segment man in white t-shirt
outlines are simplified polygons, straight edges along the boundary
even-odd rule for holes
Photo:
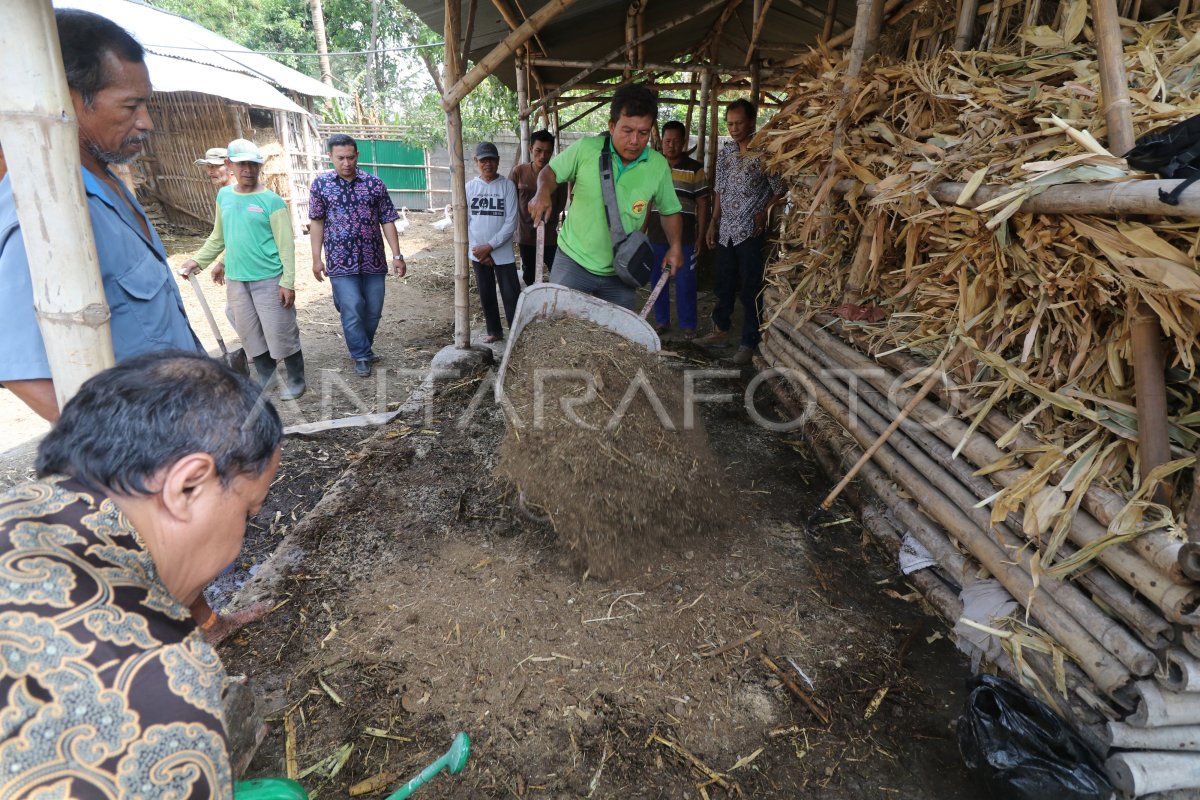
[[[511,328],[520,289],[513,248],[513,237],[517,222],[517,193],[515,185],[498,172],[499,156],[496,146],[490,142],[482,142],[477,146],[474,160],[480,175],[467,183],[466,190],[469,219],[468,228],[469,245],[474,273],[487,328],[483,341],[487,344],[502,339],[503,335],[496,293],[498,285],[508,323]]]

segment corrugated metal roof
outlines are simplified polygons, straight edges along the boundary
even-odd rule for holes
[[[530,44],[548,58],[589,62],[600,58],[624,44],[626,16],[632,0],[578,0],[549,23]],[[782,61],[814,44],[822,31],[826,0],[774,0],[769,6],[756,50],[758,59]],[[643,46],[645,63],[662,63],[695,56],[697,47],[709,33],[726,5],[719,5],[647,41]],[[740,0],[724,25],[715,50],[714,63],[725,66],[743,66],[754,28],[753,0]],[[472,61],[482,58],[511,31],[493,2],[478,0],[470,54]],[[643,31],[648,32],[669,21],[705,5],[703,0],[644,0]],[[445,14],[443,0],[401,0],[435,31],[443,31]],[[854,26],[855,0],[836,0],[834,36]],[[547,4],[544,0],[496,0],[508,6],[520,22]],[[545,82],[556,86],[578,73],[580,68],[538,66],[537,70]],[[510,87],[516,85],[511,57],[495,71],[496,76]],[[617,70],[598,70],[586,80],[593,81],[611,78],[620,74]],[[464,29],[470,0],[461,0]]]
[[[107,17],[131,32],[148,51],[147,63],[153,85],[157,91],[195,91],[215,95],[261,107],[291,111],[305,111],[276,88],[278,87],[311,96],[342,97],[346,95],[298,71],[249,50],[183,17],[135,0],[54,0],[54,7],[83,9]]]

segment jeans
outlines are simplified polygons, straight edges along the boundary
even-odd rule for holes
[[[616,275],[606,276],[595,275],[568,256],[564,250],[558,249],[549,282],[577,290],[633,311],[635,297],[635,290],[621,281]]]
[[[697,294],[696,265],[693,260],[695,246],[683,245],[684,265],[678,271],[672,281],[675,287],[676,303],[676,310],[679,326],[682,330],[695,330],[697,326]],[[670,322],[670,304],[669,287],[665,287],[656,302],[654,308],[655,320],[660,325],[667,326]],[[650,286],[656,286],[662,271],[662,263],[669,248],[668,244],[652,244],[654,255],[654,264],[651,275]]]
[[[339,312],[346,345],[352,359],[357,361],[369,359],[373,354],[372,346],[376,331],[381,318],[384,301],[386,274],[356,274],[343,276],[330,276],[335,309]]]
[[[536,276],[536,245],[518,244],[522,266],[522,277],[526,286],[533,286]],[[544,248],[543,258],[544,262],[543,280],[548,280],[557,250],[557,245],[547,243]]]
[[[720,244],[718,248],[715,290],[716,304],[712,313],[712,320],[716,328],[727,332],[732,326],[736,295],[740,295],[740,299],[744,312],[740,344],[744,347],[755,348],[761,339],[759,328],[763,310],[763,301],[761,296],[763,279],[763,238],[759,236],[749,238],[735,245]]]
[[[518,279],[515,263],[491,265],[485,265],[472,260],[480,302],[484,315],[488,335],[499,338],[503,336],[497,298],[497,284],[504,304],[505,313],[510,329],[515,315],[515,309],[521,289]]]

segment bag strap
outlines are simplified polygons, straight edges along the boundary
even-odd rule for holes
[[[605,215],[610,231],[614,251],[626,237],[616,197],[609,133],[604,133],[603,138],[602,149],[600,157],[600,179],[604,201]]]
[[[1185,189],[1200,180],[1200,172],[1187,178],[1179,183],[1169,193],[1162,189],[1158,190],[1160,201],[1166,204],[1174,206],[1179,205],[1180,197]]]

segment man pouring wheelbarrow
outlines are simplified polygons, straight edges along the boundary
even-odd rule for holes
[[[573,199],[559,238],[559,248],[551,268],[550,282],[587,293],[632,310],[637,287],[648,282],[653,256],[648,239],[640,232],[652,203],[658,209],[669,246],[662,265],[674,275],[683,264],[681,206],[674,188],[670,165],[662,155],[648,146],[657,117],[657,99],[645,86],[629,85],[616,91],[611,104],[609,130],[605,134],[581,140],[551,160],[539,174],[537,192],[528,205],[535,226],[549,217],[556,185],[574,181]]]

